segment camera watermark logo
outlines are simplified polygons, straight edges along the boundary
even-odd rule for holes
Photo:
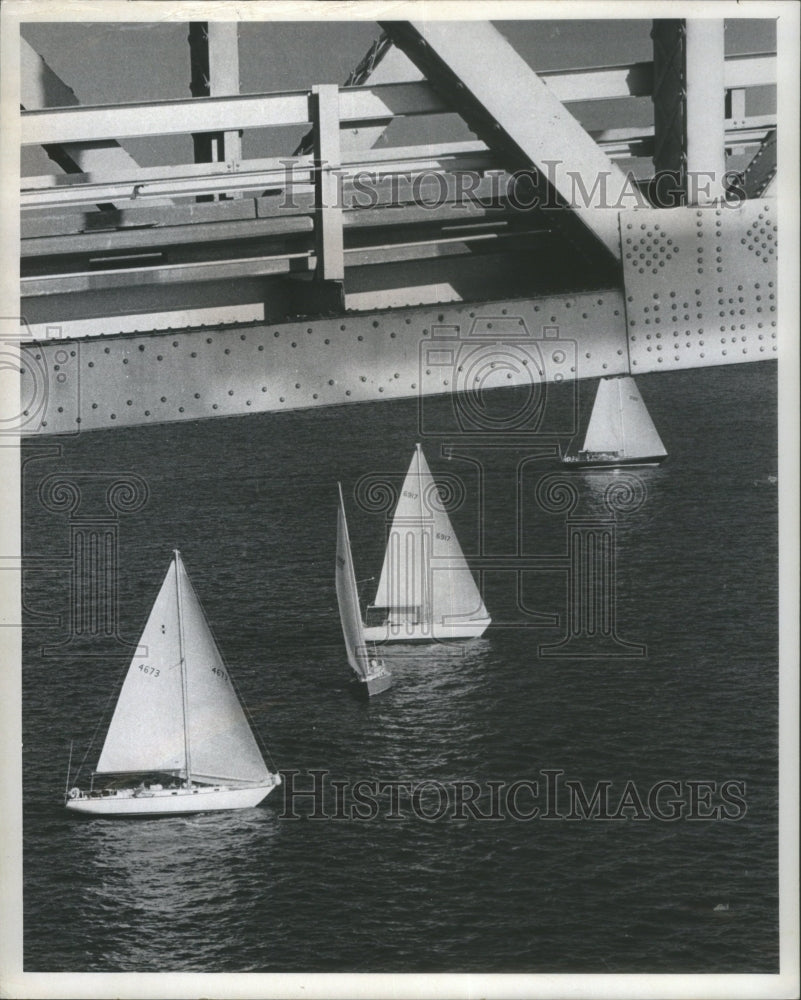
[[[0,317],[0,328],[3,332],[0,342],[0,369],[5,374],[18,378],[19,394],[4,393],[0,406],[0,436],[26,436],[40,433],[56,422],[59,434],[65,433],[64,428],[68,423],[70,430],[66,433],[77,434],[79,429],[80,347],[76,342],[62,343],[62,332],[59,326],[47,326],[47,341],[35,340],[25,317]]]
[[[419,430],[422,437],[456,433],[478,437],[545,434],[575,434],[578,416],[576,390],[578,347],[575,340],[561,336],[558,325],[543,325],[535,336],[521,316],[494,316],[476,317],[467,332],[459,325],[433,325],[428,336],[421,338],[419,350]],[[571,394],[567,406],[563,400],[558,410],[549,405],[551,386],[564,384]],[[517,390],[511,405],[508,395],[494,392],[503,388]],[[436,396],[450,395],[450,406],[445,408]],[[551,419],[558,412],[556,423]]]

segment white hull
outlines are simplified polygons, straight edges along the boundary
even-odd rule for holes
[[[374,674],[364,678],[358,677],[358,691],[369,698],[379,694],[389,689],[392,685],[392,677],[389,671],[384,670],[383,672]]]
[[[271,780],[262,784],[238,788],[223,786],[200,786],[193,788],[152,790],[118,789],[110,794],[94,793],[90,795],[82,794],[66,800],[66,809],[85,815],[109,817],[150,817],[233,810],[255,807],[269,795],[272,790],[281,784],[280,776],[276,775]]]
[[[443,641],[477,638],[484,634],[492,619],[487,618],[471,621],[445,624],[424,622],[412,623],[401,622],[395,623],[388,622],[377,626],[364,627],[365,641],[376,643],[388,642],[411,643]]]

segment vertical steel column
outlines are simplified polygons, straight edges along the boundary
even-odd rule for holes
[[[344,281],[344,245],[342,211],[340,199],[338,169],[341,165],[339,103],[339,89],[337,85],[317,85],[312,89],[311,102],[311,111],[314,133],[315,198],[315,243],[317,258],[316,278],[320,281]]]
[[[725,91],[725,111],[726,125],[730,127],[739,127],[744,126],[746,115],[746,92],[744,88],[732,88]],[[739,146],[731,149],[732,154],[736,156],[745,153],[745,147]]]
[[[238,27],[237,22],[190,22],[189,35],[191,70],[190,91],[193,97],[238,95],[239,90]],[[225,162],[235,170],[241,160],[241,134],[237,131],[227,131],[223,133],[211,133],[195,134],[193,138],[196,162]]]
[[[653,95],[655,132],[654,163],[656,173],[669,172],[675,175],[677,189],[683,204],[708,204],[723,196],[725,184],[725,98],[724,75],[724,25],[721,19],[662,19],[653,21],[654,77]]]

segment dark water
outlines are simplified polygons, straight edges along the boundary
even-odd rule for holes
[[[465,437],[433,437],[424,446],[435,476],[460,476],[466,497],[451,517],[466,551],[496,555],[552,556],[552,571],[487,572],[482,589],[495,626],[479,641],[388,653],[396,686],[369,705],[352,698],[333,588],[337,478],[345,485],[357,573],[367,578],[381,568],[383,519],[356,505],[352,487],[367,472],[403,474],[419,434],[415,401],[86,434],[61,443],[61,455],[45,457],[46,443],[29,442],[25,472],[25,553],[42,562],[27,574],[24,670],[24,964],[28,971],[177,971],[776,972],[778,967],[777,794],[777,537],[775,366],[766,364],[643,377],[638,382],[671,457],[662,468],[640,472],[646,500],[636,512],[617,515],[617,619],[620,638],[647,646],[645,658],[547,658],[537,646],[559,641],[563,629],[545,616],[565,612],[565,513],[547,513],[534,499],[537,482],[558,467],[550,458],[517,466],[533,448],[473,448]],[[119,515],[120,630],[129,642],[138,635],[175,546],[179,547],[224,654],[279,768],[298,770],[297,787],[311,787],[310,768],[328,769],[330,780],[479,782],[486,814],[488,781],[539,780],[549,768],[585,784],[612,781],[614,803],[630,779],[643,796],[659,780],[692,781],[745,781],[746,815],[738,819],[514,820],[422,820],[402,793],[396,820],[386,790],[376,820],[311,820],[311,801],[297,800],[298,820],[283,818],[285,785],[259,809],[230,814],[117,823],[68,817],[61,806],[69,742],[75,740],[74,769],[100,725],[83,773],[94,764],[125,660],[84,641],[43,656],[40,647],[67,639],[66,620],[45,629],[43,615],[68,612],[70,525],[67,515],[44,510],[36,491],[43,477],[54,472],[136,472],[149,486],[149,501],[140,511]],[[596,509],[606,480],[574,474],[587,510]],[[426,416],[435,423],[449,403],[442,398]],[[568,396],[553,393],[548,405],[568,410]],[[595,385],[581,386],[582,406],[590,404]],[[324,809],[336,811],[330,786]],[[458,446],[448,461],[441,444]]]

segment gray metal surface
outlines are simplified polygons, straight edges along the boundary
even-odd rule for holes
[[[71,434],[90,429],[341,404],[366,400],[413,397],[514,385],[537,387],[546,383],[627,371],[623,297],[617,291],[607,290],[578,295],[401,310],[275,325],[256,324],[224,328],[28,344],[23,386],[28,433]]]
[[[608,203],[619,204],[628,182],[625,175],[604,153],[546,85],[490,22],[381,22],[384,29],[422,71],[451,107],[458,108],[470,127],[510,162],[503,164],[512,168],[534,166],[547,181],[542,190],[555,193],[556,202],[568,207],[561,213],[563,224],[570,225],[572,218],[580,220],[575,239],[586,242],[587,233],[592,235],[615,261],[620,255],[616,219],[605,205],[583,204],[575,196],[576,175],[583,180],[585,191],[591,191],[600,177],[604,177]]]
[[[238,24],[234,21],[223,22],[191,22],[189,26],[189,36],[191,71],[190,90],[193,97],[239,95]],[[240,132],[233,130],[215,134],[202,133],[193,135],[196,162],[220,161],[236,165],[242,157]]]
[[[653,98],[654,108],[654,167],[656,172],[670,172],[676,175],[676,187],[681,191],[685,204],[707,204],[722,196],[725,188],[725,109],[724,28],[723,19],[658,19],[653,23],[654,64]]]
[[[265,127],[310,124],[308,90],[288,93],[196,99],[23,112],[21,116],[21,141],[23,145],[56,142],[79,142],[115,136],[119,138]],[[340,119],[345,124],[387,120],[396,115],[428,114],[448,110],[425,83],[408,83],[342,90],[340,97]]]
[[[741,206],[639,210],[620,213],[627,321],[632,373],[738,363],[774,359],[777,354],[777,208],[771,198],[744,202]]]
[[[20,38],[20,102],[23,109],[32,110],[55,106],[77,106],[80,102],[74,91],[49,67],[24,38]],[[67,173],[80,172],[95,172],[103,173],[117,171],[135,172],[139,167],[133,157],[112,138],[108,137],[102,141],[87,143],[57,144],[47,143],[44,147],[50,158]]]

